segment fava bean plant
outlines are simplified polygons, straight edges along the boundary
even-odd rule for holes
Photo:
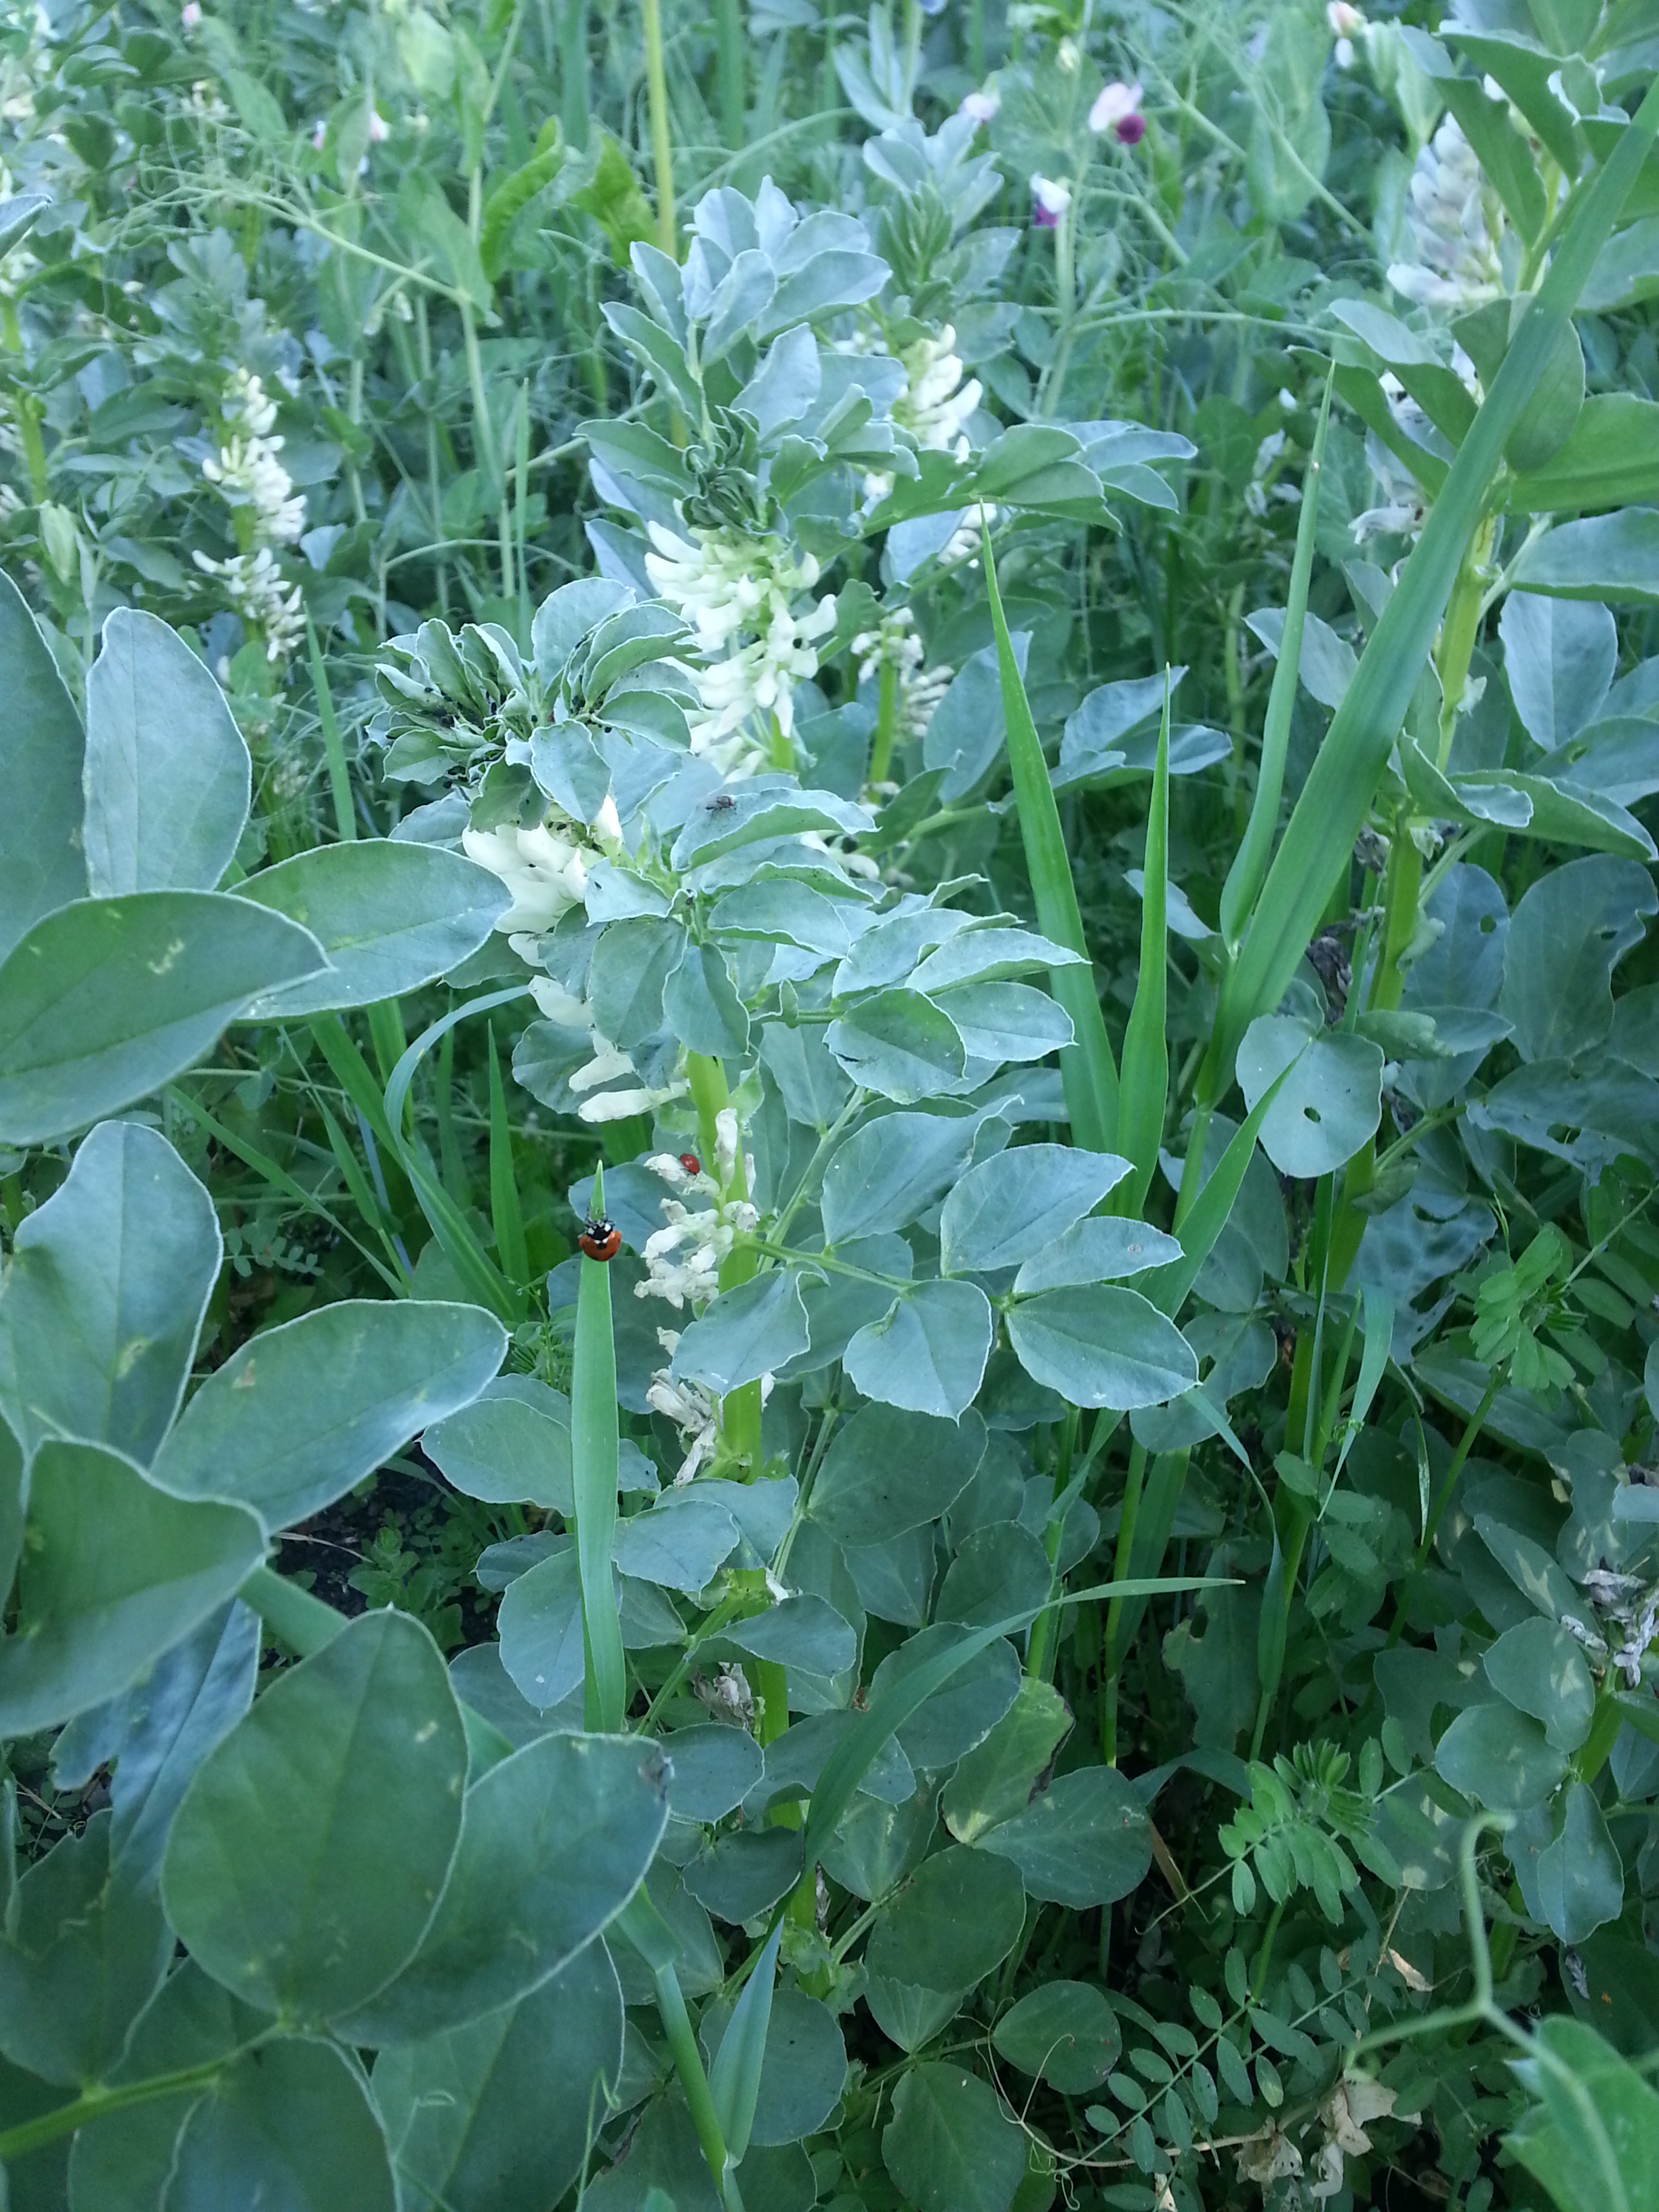
[[[20,2212],[1169,2212],[1418,2206],[1643,2212],[1659,2160],[1659,1],[881,0],[866,15],[820,0],[21,0],[0,24],[0,2202]]]

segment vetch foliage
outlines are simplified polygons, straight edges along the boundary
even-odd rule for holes
[[[1637,2207],[1659,2153],[1653,1914],[1659,1616],[1659,1003],[1656,40],[1651,0],[1393,7],[795,4],[55,5],[0,26],[0,2192],[18,2207],[790,2212],[1194,2212],[1206,2204]]]

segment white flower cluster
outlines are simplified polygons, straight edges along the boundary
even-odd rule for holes
[[[231,606],[249,629],[264,634],[268,662],[285,659],[295,649],[305,628],[300,587],[287,586],[270,546],[262,547],[218,561],[198,550],[191,556],[199,570],[222,580]]]
[[[613,800],[608,794],[588,835],[558,808],[549,805],[543,820],[528,828],[510,824],[495,831],[467,828],[461,835],[465,855],[498,877],[512,893],[514,902],[495,925],[529,961],[534,958],[533,939],[550,932],[568,910],[586,902],[588,866],[597,846],[602,853],[621,850],[621,830]]]
[[[699,649],[710,661],[696,672],[704,713],[693,722],[692,750],[729,773],[748,773],[769,763],[771,720],[787,738],[793,732],[794,686],[817,673],[817,641],[834,627],[834,596],[820,599],[803,614],[793,611],[795,595],[813,589],[819,574],[818,562],[808,552],[796,558],[781,544],[731,530],[690,526],[687,538],[653,521],[648,526],[653,548],[646,556],[647,570],[659,595],[692,622]]]
[[[1502,295],[1504,287],[1497,245],[1504,224],[1501,210],[1486,185],[1476,156],[1455,118],[1448,114],[1418,157],[1411,182],[1408,216],[1414,260],[1391,264],[1387,274],[1390,285],[1407,300],[1436,309],[1462,313]]]
[[[734,1109],[727,1107],[716,1118],[717,1152],[713,1175],[705,1167],[691,1172],[672,1154],[654,1155],[645,1163],[675,1193],[706,1196],[714,1202],[694,1212],[676,1194],[661,1201],[666,1225],[648,1237],[642,1250],[648,1274],[635,1288],[635,1297],[660,1297],[678,1310],[700,1307],[718,1294],[720,1267],[732,1249],[738,1236],[752,1231],[759,1219],[756,1207],[734,1188],[738,1130]],[[745,1158],[746,1176],[752,1182],[753,1162]]]
[[[649,1112],[685,1094],[688,1085],[684,1079],[677,1078],[665,1085],[649,1085],[641,1079],[631,1059],[592,1024],[589,1005],[545,975],[533,978],[529,988],[543,1016],[562,1029],[587,1031],[592,1058],[568,1079],[568,1087],[578,1100],[577,1116],[590,1124],[599,1124]],[[532,963],[536,957],[535,939],[520,935],[510,940],[523,957]]]
[[[909,432],[922,450],[951,453],[957,460],[966,459],[969,448],[964,427],[979,404],[983,388],[977,379],[963,383],[963,363],[954,350],[956,336],[953,326],[945,324],[936,337],[926,337],[902,349],[898,356],[907,374],[907,389],[892,404],[893,421]]]
[[[203,474],[241,519],[244,550],[221,562],[198,551],[192,556],[199,570],[222,579],[233,607],[248,628],[264,634],[268,661],[284,659],[294,651],[304,629],[301,592],[285,584],[273,549],[295,543],[305,527],[306,501],[278,459],[284,440],[272,434],[277,410],[258,377],[240,366],[235,370],[222,404],[230,441],[203,463]]]
[[[882,617],[876,630],[861,633],[852,641],[852,651],[860,656],[859,680],[872,679],[884,665],[896,668],[898,684],[898,734],[913,738],[922,737],[955,672],[947,664],[924,669],[925,647],[915,630],[911,610],[902,607]]]
[[[674,1478],[673,1486],[680,1487],[691,1480],[706,1459],[713,1454],[719,1438],[719,1409],[717,1401],[700,1383],[674,1381],[669,1369],[655,1371],[646,1394],[647,1405],[670,1420],[679,1432],[685,1455]],[[672,1362],[679,1341],[678,1331],[658,1330],[659,1343]]]

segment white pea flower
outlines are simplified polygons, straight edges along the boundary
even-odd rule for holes
[[[1139,116],[1144,89],[1139,81],[1129,85],[1116,80],[1104,87],[1091,107],[1087,126],[1097,137],[1109,131],[1121,136],[1121,126]]]
[[[198,550],[191,556],[199,571],[222,580],[232,607],[247,627],[264,634],[268,662],[284,659],[295,650],[305,629],[300,588],[287,586],[269,545],[255,550],[216,560]]]
[[[685,1455],[673,1480],[673,1487],[680,1487],[692,1480],[701,1466],[715,1450],[719,1438],[719,1407],[713,1395],[699,1383],[673,1381],[667,1368],[654,1373],[646,1395],[647,1404],[677,1427]],[[678,1331],[658,1330],[659,1341],[671,1362],[680,1339]]]
[[[1391,264],[1387,276],[1394,290],[1417,304],[1449,312],[1462,312],[1503,295],[1504,288],[1498,247],[1504,222],[1501,207],[1487,186],[1476,156],[1455,118],[1448,114],[1418,157],[1410,185],[1408,217],[1414,260]]]
[[[1033,173],[1029,181],[1033,198],[1033,222],[1038,228],[1056,228],[1071,204],[1072,194],[1069,187],[1062,181],[1052,179],[1038,173]]]
[[[1000,98],[993,90],[982,89],[969,92],[960,102],[958,112],[977,125],[988,125],[994,118],[1000,108]]]
[[[951,681],[954,672],[947,664],[924,669],[925,647],[915,632],[911,610],[901,608],[882,617],[876,630],[861,633],[852,641],[852,652],[860,656],[859,678],[861,682],[875,678],[884,665],[896,670],[898,694],[898,730],[906,738],[922,737]]]
[[[464,830],[461,842],[465,855],[499,878],[512,893],[513,903],[495,924],[498,933],[541,935],[550,931],[566,911],[583,902],[586,887],[586,869],[581,849],[569,832],[568,823],[556,830],[543,823],[526,830],[512,825],[495,830]]]

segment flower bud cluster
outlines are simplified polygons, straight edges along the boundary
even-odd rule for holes
[[[692,622],[698,647],[710,664],[695,672],[704,710],[692,727],[692,750],[728,772],[746,773],[767,763],[772,720],[786,738],[793,732],[794,687],[817,673],[817,641],[834,627],[835,601],[830,595],[797,614],[793,600],[817,584],[819,563],[809,552],[795,557],[781,543],[731,529],[689,525],[686,538],[653,520],[645,567],[659,595]]]
[[[1390,265],[1388,278],[1395,290],[1418,305],[1460,313],[1500,296],[1505,289],[1497,246],[1504,223],[1500,207],[1488,188],[1476,157],[1455,118],[1448,114],[1418,157],[1410,185],[1408,220],[1414,259]]]

